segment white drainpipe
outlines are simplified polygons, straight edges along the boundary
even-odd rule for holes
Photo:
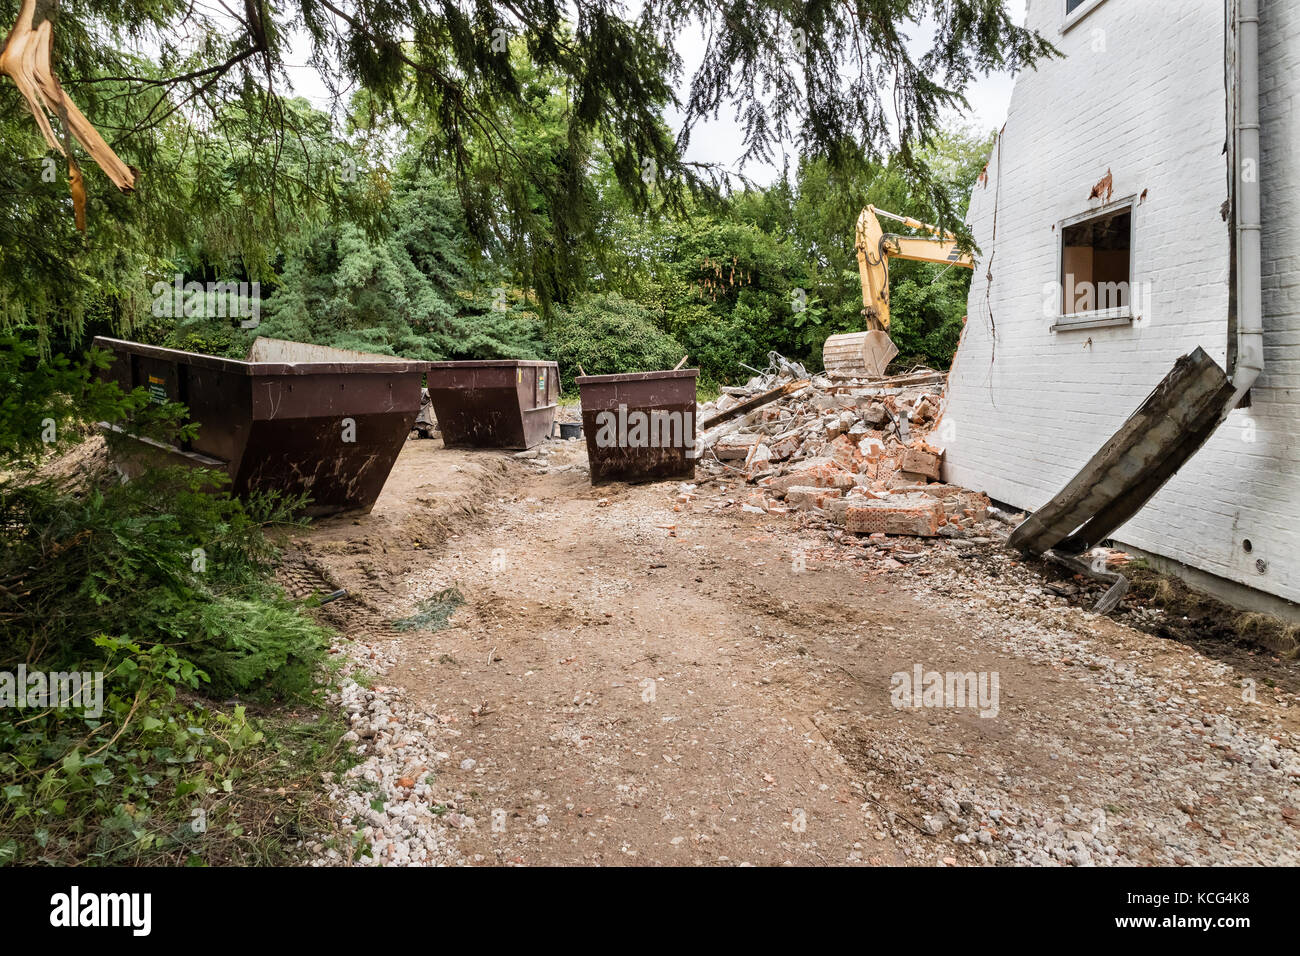
[[[1259,0],[1236,0],[1237,70],[1235,122],[1234,177],[1236,219],[1237,271],[1237,353],[1232,375],[1235,394],[1230,407],[1234,407],[1259,376],[1264,366],[1261,275],[1261,226],[1259,80]]]

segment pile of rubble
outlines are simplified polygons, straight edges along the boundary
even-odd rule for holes
[[[744,387],[724,389],[719,400],[702,405],[699,416],[704,452],[698,464],[704,478],[729,476],[754,488],[738,501],[745,510],[778,514],[799,511],[820,513],[849,532],[880,536],[959,537],[972,532],[989,514],[989,500],[985,495],[941,482],[943,428],[940,421],[945,375],[928,369],[872,381],[808,375],[800,367],[775,357],[771,370],[750,380]]]

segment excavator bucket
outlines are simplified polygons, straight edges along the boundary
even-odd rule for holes
[[[899,352],[886,331],[874,331],[842,334],[831,336],[826,340],[823,350],[823,364],[828,374],[845,377],[878,378],[883,376],[889,363]]]

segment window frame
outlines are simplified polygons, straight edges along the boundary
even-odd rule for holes
[[[1057,317],[1050,330],[1055,332],[1131,325],[1136,318],[1136,259],[1139,225],[1137,195],[1131,195],[1061,220],[1056,224],[1056,262],[1055,281],[1057,288]],[[1065,231],[1068,227],[1123,211],[1127,208],[1130,217],[1129,276],[1129,297],[1127,305],[1083,312],[1068,313],[1064,312],[1064,245]]]
[[[1064,14],[1060,30],[1063,35],[1103,3],[1106,0],[1085,0],[1082,4],[1073,11]],[[1062,7],[1066,4],[1062,0]]]

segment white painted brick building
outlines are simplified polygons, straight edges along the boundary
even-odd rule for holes
[[[987,167],[987,179],[974,189],[968,220],[981,251],[971,286],[966,330],[950,380],[943,436],[947,478],[1020,508],[1035,509],[1053,497],[1130,415],[1183,354],[1199,345],[1223,367],[1228,351],[1230,233],[1221,211],[1230,190],[1224,144],[1229,137],[1225,87],[1225,6],[1223,0],[1086,0],[1081,4],[1060,0],[1029,0],[1028,21],[1065,54],[1017,77],[1006,124]],[[1300,88],[1300,2],[1261,0],[1260,48],[1265,368],[1252,393],[1252,407],[1234,410],[1216,435],[1114,538],[1123,544],[1179,563],[1193,580],[1224,592],[1231,582],[1300,603],[1300,133],[1293,107]],[[1062,234],[1077,217],[1131,199],[1131,306],[1107,324],[1081,316],[1066,317],[1060,293],[1046,294],[1063,273]],[[1088,195],[1110,171],[1112,203]]]

